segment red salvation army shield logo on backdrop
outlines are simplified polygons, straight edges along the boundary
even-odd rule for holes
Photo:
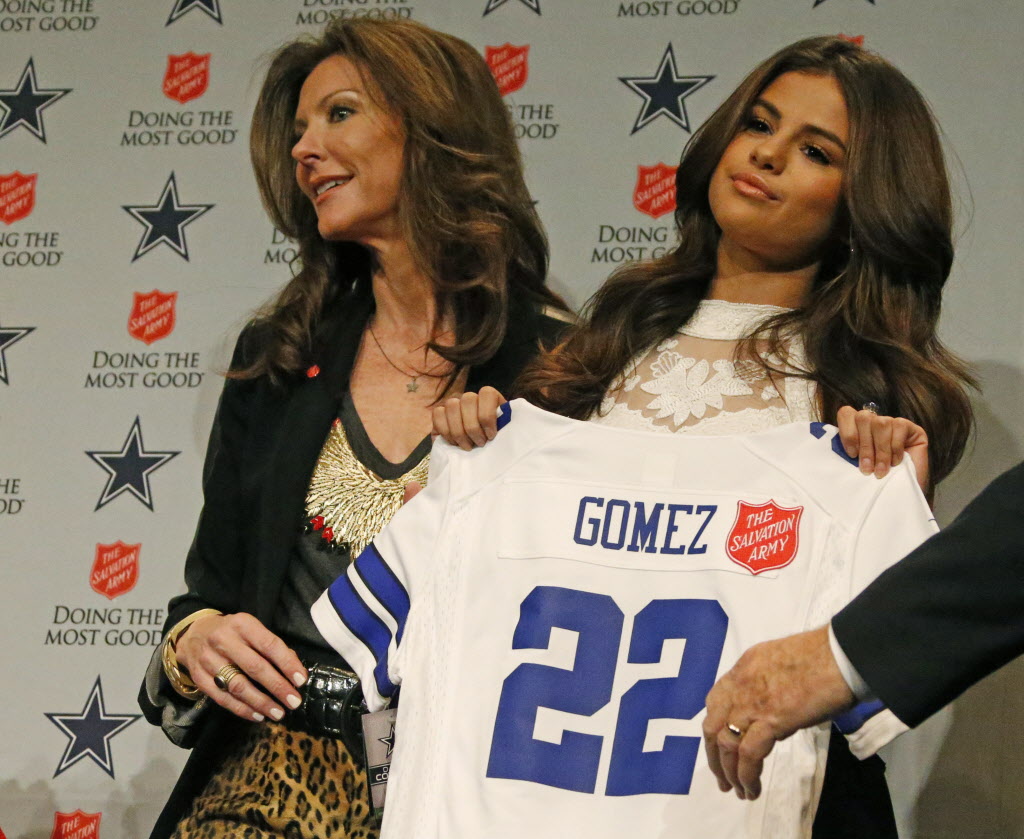
[[[199,97],[206,92],[208,86],[211,54],[197,54],[190,52],[180,55],[167,55],[167,67],[163,83],[163,91],[166,96],[182,104]]]
[[[101,817],[101,813],[89,814],[77,809],[74,813],[55,812],[54,824],[50,839],[99,839],[99,825]]]
[[[752,504],[742,501],[738,502],[737,517],[727,539],[726,549],[729,556],[733,561],[747,568],[755,575],[788,566],[797,554],[799,542],[799,528],[803,507],[784,508],[772,501],[761,504]]]
[[[485,46],[485,59],[494,77],[502,96],[517,91],[523,87],[528,77],[528,57],[529,45],[517,46],[507,43],[499,47]]]
[[[33,209],[35,204],[35,190],[38,174],[24,174],[16,171],[7,175],[0,175],[0,220],[8,225],[27,217]]]
[[[633,200],[634,207],[641,212],[656,219],[676,209],[676,193],[675,178],[678,167],[660,163],[650,167],[639,165]]]
[[[90,575],[90,585],[93,590],[111,600],[133,589],[138,579],[141,543],[132,545],[119,541],[110,545],[97,544],[94,562]]]
[[[176,321],[176,304],[177,292],[165,294],[156,289],[146,294],[135,292],[132,309],[128,321],[128,331],[131,336],[149,345],[167,336],[173,331]]]
[[[862,46],[864,45],[865,35],[847,35],[840,33],[838,35],[839,38],[855,44],[855,45]]]

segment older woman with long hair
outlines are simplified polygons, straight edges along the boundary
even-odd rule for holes
[[[861,470],[882,474],[909,452],[925,492],[955,468],[972,428],[972,411],[964,388],[973,382],[964,364],[943,346],[936,334],[942,290],[953,262],[951,194],[933,114],[913,84],[889,62],[843,39],[818,36],[789,45],[756,67],[693,137],[683,153],[676,180],[678,246],[660,258],[619,268],[589,302],[584,319],[555,351],[540,358],[521,378],[519,393],[544,408],[570,417],[658,432],[743,433],[795,421],[836,420],[849,455],[860,455]],[[879,760],[855,766],[843,742],[834,740],[815,830],[820,837],[896,835]],[[495,436],[494,408],[504,397],[491,388],[436,407],[435,430],[465,448]]]
[[[563,303],[545,287],[547,243],[526,188],[509,115],[483,58],[467,43],[415,23],[336,19],[318,38],[299,38],[273,56],[253,117],[250,150],[261,194],[274,225],[299,244],[294,276],[278,297],[241,333],[214,423],[204,473],[204,507],[185,570],[187,593],[171,600],[164,644],[152,661],[139,699],[149,719],[193,752],[154,831],[153,836],[306,836],[366,837],[376,834],[365,777],[346,729],[345,701],[356,681],[308,617],[310,604],[387,521],[411,490],[425,481],[432,407],[442,396],[488,385],[506,389],[542,343],[553,343],[565,319]]]

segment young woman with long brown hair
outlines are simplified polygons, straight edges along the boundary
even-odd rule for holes
[[[973,382],[964,364],[944,347],[936,333],[942,291],[953,261],[951,194],[934,116],[912,82],[884,59],[840,38],[818,36],[788,46],[755,68],[694,136],[685,149],[676,175],[678,246],[659,259],[620,268],[590,300],[580,323],[554,352],[544,355],[523,374],[518,392],[543,408],[574,418],[663,432],[742,433],[794,421],[836,420],[849,454],[861,456],[861,470],[882,474],[908,451],[926,491],[950,472],[961,457],[973,423],[965,388]],[[843,744],[836,742],[814,832],[821,837],[896,835],[880,765],[853,766]],[[495,436],[494,408],[504,397],[490,389],[435,407],[435,431],[466,448]]]
[[[261,195],[274,224],[299,244],[295,274],[274,303],[241,334],[214,423],[204,473],[204,509],[186,564],[187,593],[170,601],[164,644],[152,661],[139,699],[148,719],[193,751],[152,836],[370,837],[376,834],[363,768],[341,734],[349,721],[341,709],[356,680],[317,631],[308,614],[311,603],[390,518],[411,486],[425,481],[432,405],[443,395],[489,384],[506,389],[542,343],[553,343],[564,319],[562,302],[545,287],[548,246],[525,185],[510,118],[484,59],[467,43],[412,22],[337,19],[317,38],[301,38],[276,51],[252,118],[251,151]]]

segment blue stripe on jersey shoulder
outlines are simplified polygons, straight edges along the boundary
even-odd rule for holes
[[[850,457],[846,452],[841,441],[840,435],[837,432],[832,439],[831,447],[834,452],[847,462],[855,466],[859,466],[859,458],[855,457]],[[810,432],[815,438],[820,439],[826,434],[825,424],[817,421],[810,423]]]
[[[355,561],[355,569],[366,586],[397,622],[396,642],[401,643],[410,606],[410,599],[407,591],[398,578],[386,563],[376,546],[371,542]]]
[[[338,577],[328,589],[329,598],[336,612],[349,631],[353,635],[369,649],[377,662],[373,672],[378,692],[383,696],[391,697],[397,688],[390,680],[387,672],[388,650],[392,635],[387,626],[364,602],[345,573]]]
[[[863,702],[833,720],[834,725],[843,735],[848,735],[857,731],[871,718],[886,708],[881,699],[867,702]]]
[[[506,426],[511,421],[512,415],[512,408],[510,403],[507,402],[498,407],[497,429],[500,430]]]

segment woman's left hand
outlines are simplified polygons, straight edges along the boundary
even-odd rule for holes
[[[862,473],[882,477],[888,473],[891,467],[899,464],[905,455],[909,456],[915,467],[918,483],[926,494],[930,491],[927,435],[923,428],[906,419],[878,415],[868,410],[856,410],[849,405],[839,409],[837,420],[840,438],[847,454],[852,457],[858,457]]]

